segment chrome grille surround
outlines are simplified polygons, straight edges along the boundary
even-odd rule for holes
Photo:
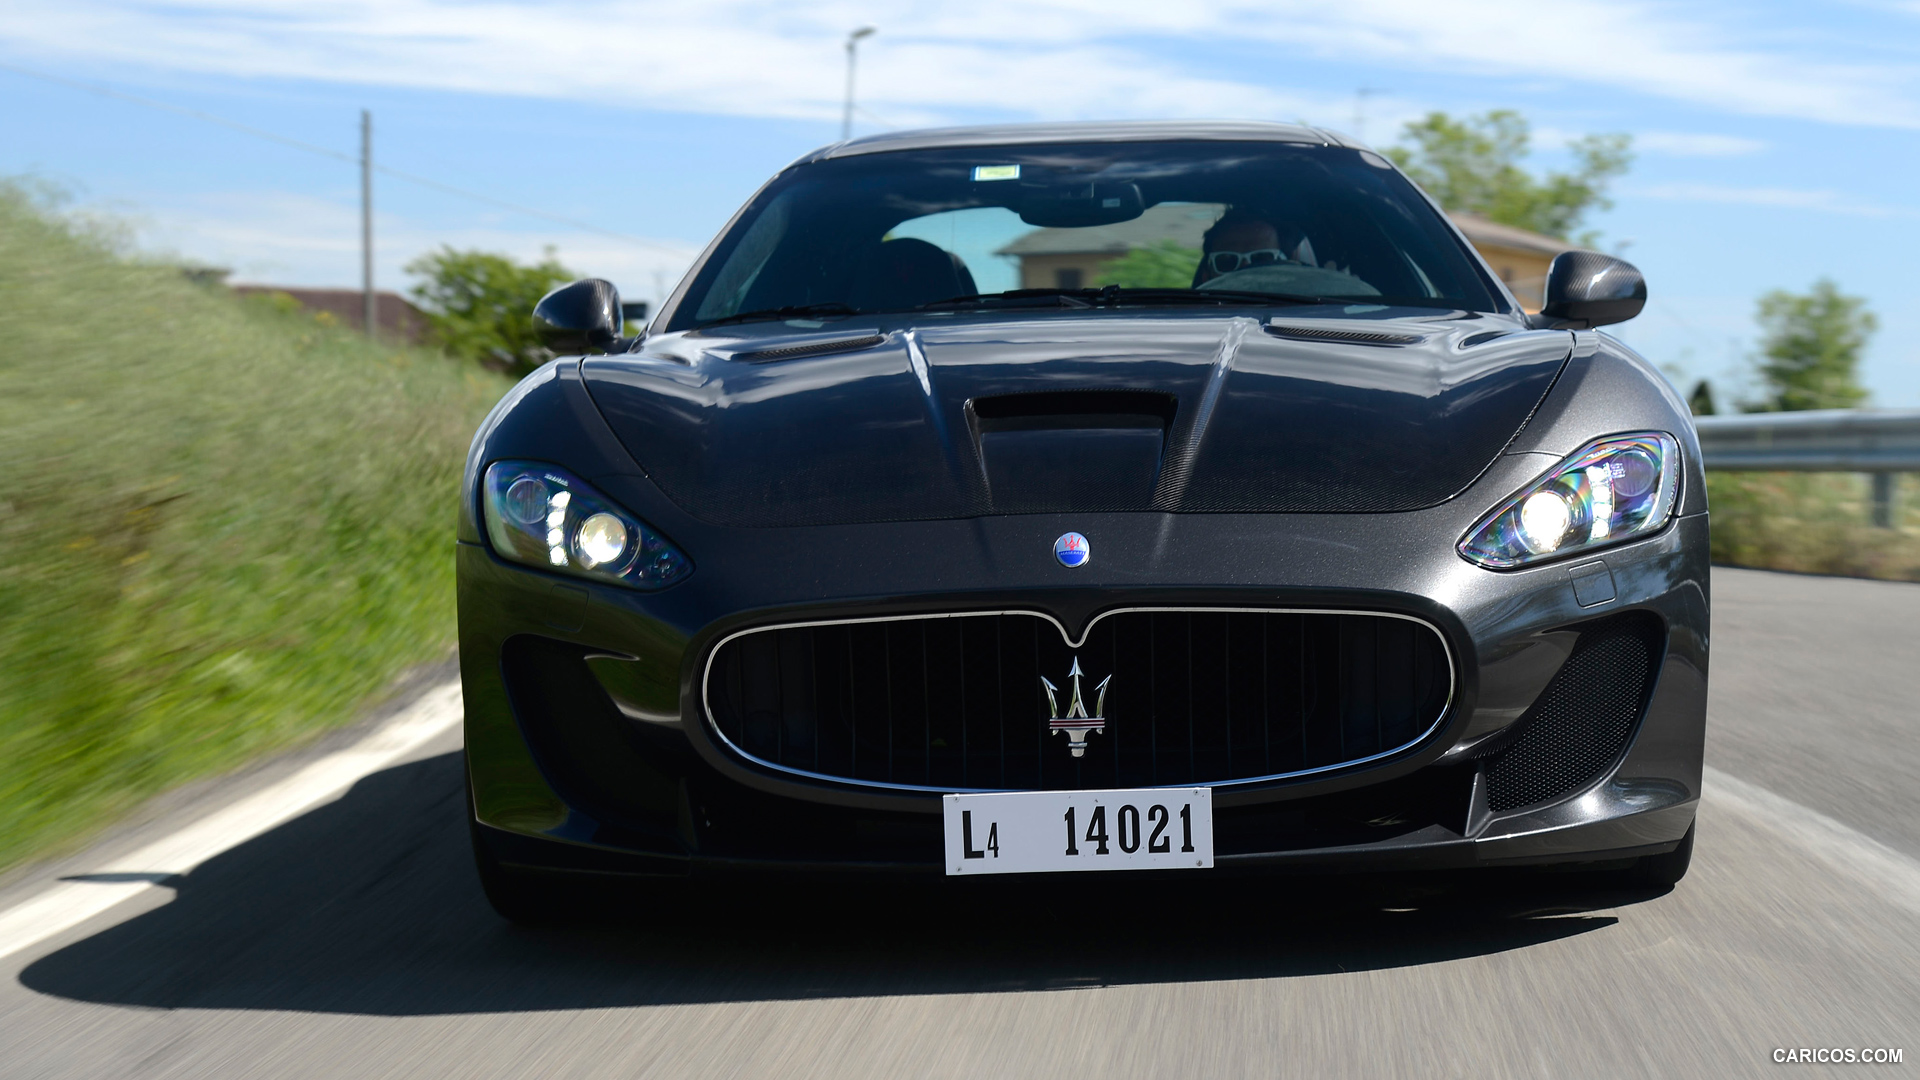
[[[700,688],[702,710],[710,733],[733,754],[762,768],[802,778],[875,790],[940,794],[1034,789],[902,783],[867,779],[816,771],[771,761],[747,750],[727,735],[714,711],[711,687],[715,662],[726,645],[750,636],[783,630],[1012,616],[1036,618],[1054,626],[1068,650],[1083,647],[1097,624],[1113,615],[1134,614],[1356,616],[1404,621],[1427,631],[1437,641],[1446,675],[1446,686],[1442,702],[1431,722],[1412,736],[1395,745],[1364,756],[1306,768],[1219,780],[1196,780],[1158,785],[1224,787],[1302,778],[1356,768],[1395,757],[1425,741],[1444,726],[1452,714],[1458,683],[1457,664],[1446,635],[1429,620],[1397,612],[1359,609],[1154,606],[1132,606],[1103,611],[1089,620],[1078,639],[1072,639],[1059,621],[1043,611],[1023,608],[786,622],[745,628],[728,633],[709,647],[703,666]]]

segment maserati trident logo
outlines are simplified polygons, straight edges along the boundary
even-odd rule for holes
[[[1065,567],[1074,568],[1085,564],[1090,558],[1090,544],[1084,536],[1076,532],[1067,532],[1058,538],[1054,546],[1054,553],[1058,561]]]
[[[1069,738],[1072,757],[1084,757],[1088,732],[1104,732],[1104,696],[1111,679],[1111,675],[1102,680],[1096,688],[1097,697],[1093,715],[1089,716],[1083,701],[1081,687],[1082,670],[1075,655],[1069,676],[1072,681],[1071,699],[1066,716],[1061,715],[1056,696],[1057,687],[1043,676],[1041,680],[1047,694],[1051,716],[1049,728],[1055,733],[1065,732]]]

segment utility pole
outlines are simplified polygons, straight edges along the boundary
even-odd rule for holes
[[[850,138],[854,104],[856,50],[858,41],[877,32],[874,27],[863,27],[850,32],[845,45],[847,57],[845,107],[844,106],[842,142]]]
[[[370,112],[363,109],[361,117],[361,201],[363,293],[363,317],[365,333],[370,340],[377,337],[377,307],[374,277],[373,223],[372,210],[372,145]]]
[[[1353,120],[1354,134],[1362,143],[1366,142],[1365,126],[1366,100],[1370,96],[1383,92],[1376,88],[1361,87],[1356,90]]]

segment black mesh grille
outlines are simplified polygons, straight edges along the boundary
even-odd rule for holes
[[[1053,622],[1023,614],[923,618],[768,630],[732,639],[714,654],[705,693],[719,733],[747,754],[771,765],[857,781],[942,789],[1065,789],[1217,782],[1321,769],[1399,749],[1427,734],[1444,710],[1452,687],[1447,657],[1438,634],[1423,624],[1389,616],[1318,613],[1122,612],[1095,622],[1081,648],[1069,649]],[[1077,692],[1088,721],[1056,731],[1053,716],[1074,721],[1077,665]],[[1084,738],[1081,757],[1072,754],[1076,731]]]
[[[1514,725],[1514,734],[1487,758],[1486,774],[1489,809],[1499,812],[1551,801],[1582,789],[1606,771],[1626,748],[1650,697],[1662,652],[1664,633],[1658,618],[1647,613],[1630,613],[1587,624],[1565,663],[1527,713]]]

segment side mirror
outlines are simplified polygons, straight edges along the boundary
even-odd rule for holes
[[[1626,321],[1638,315],[1646,304],[1647,290],[1643,276],[1637,268],[1621,259],[1595,252],[1571,251],[1557,255],[1549,268],[1545,287],[1543,309],[1532,320],[1535,326],[1558,329],[1583,329]]]
[[[547,348],[560,355],[605,351],[621,338],[623,325],[622,306],[616,286],[602,279],[588,278],[554,289],[539,301],[532,314],[536,334]]]

